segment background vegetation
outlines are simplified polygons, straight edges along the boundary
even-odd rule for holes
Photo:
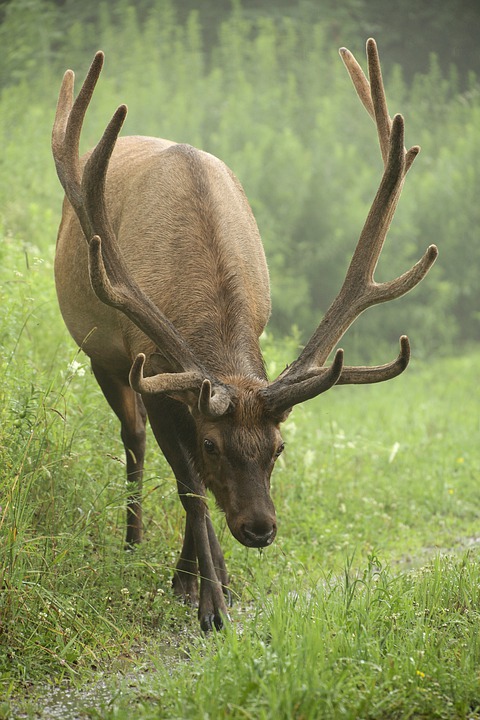
[[[242,3],[151,0],[109,3],[12,0],[0,4],[0,425],[0,718],[50,716],[52,685],[79,687],[71,717],[206,718],[479,718],[479,684],[478,441],[479,213],[479,57],[472,49],[480,12],[474,2],[399,2],[395,4],[355,0],[343,3],[246,0]],[[75,68],[79,84],[96,49],[104,49],[108,60],[85,125],[84,148],[92,147],[118,103],[130,105],[125,133],[155,134],[203,147],[224,159],[240,177],[257,217],[271,269],[274,313],[264,345],[272,376],[297,352],[338,289],[380,177],[381,165],[373,126],[357,100],[336,50],[350,46],[362,63],[364,40],[371,34],[379,41],[391,111],[405,113],[408,142],[424,148],[408,179],[378,272],[379,280],[403,271],[434,241],[441,255],[427,279],[409,297],[366,313],[345,340],[349,361],[390,359],[400,333],[408,331],[416,354],[407,375],[380,387],[338,388],[295,411],[284,429],[288,448],[274,474],[273,492],[281,526],[276,544],[263,553],[248,551],[233,540],[218,513],[215,518],[232,577],[234,624],[221,637],[199,638],[195,612],[180,605],[170,592],[170,577],[182,539],[183,517],[170,470],[149,439],[146,487],[146,543],[134,554],[123,553],[125,489],[123,455],[117,424],[92,379],[87,362],[69,341],[57,308],[51,271],[62,195],[50,155],[49,138],[59,83],[65,67]]]
[[[287,15],[285,2],[274,2],[265,9],[250,1],[244,11],[238,3],[172,3],[167,0],[105,3],[51,3],[40,0],[12,0],[4,5],[0,36],[4,53],[0,76],[1,100],[0,138],[3,150],[0,195],[5,226],[45,250],[53,245],[61,195],[50,156],[48,137],[60,78],[67,66],[75,69],[80,83],[96,48],[106,51],[107,65],[87,120],[83,147],[92,147],[117,104],[125,101],[130,108],[124,133],[158,135],[200,146],[224,159],[242,180],[258,221],[271,268],[273,300],[272,330],[283,335],[298,325],[302,339],[306,339],[335,295],[379,181],[381,169],[374,128],[358,102],[336,50],[346,44],[362,59],[365,36],[376,31],[384,65],[391,112],[401,111],[407,118],[407,142],[424,148],[407,183],[378,272],[380,280],[404,270],[434,241],[441,249],[440,259],[426,282],[412,296],[362,317],[346,342],[351,355],[378,355],[408,328],[416,352],[426,356],[479,340],[479,206],[477,202],[480,110],[479,88],[468,41],[480,14],[474,3],[449,2],[441,13],[437,3],[399,3],[390,26],[376,3],[347,3],[339,13],[333,3],[292,3]],[[35,231],[45,212],[55,217],[41,239]],[[443,33],[452,31],[450,44],[431,25],[434,4]],[[418,53],[418,72],[404,76],[400,64],[411,63]],[[427,62],[424,23],[435,40]],[[398,47],[402,28],[409,43],[400,57]],[[465,38],[465,53],[458,53],[459,35]],[[400,6],[404,6],[403,23],[397,22]]]

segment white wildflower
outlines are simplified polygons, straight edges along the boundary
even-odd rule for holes
[[[76,360],[74,360],[68,365],[68,369],[71,374],[74,375],[81,377],[85,375],[85,366],[81,363]]]

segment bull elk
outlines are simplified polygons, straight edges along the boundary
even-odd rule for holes
[[[382,366],[352,367],[343,365],[343,351],[338,349],[330,366],[325,361],[356,317],[369,306],[399,297],[419,283],[434,262],[438,252],[433,244],[411,269],[390,282],[376,283],[373,274],[407,173],[420,148],[404,149],[404,119],[388,115],[376,43],[367,41],[369,81],[348,49],[339,50],[361,101],[375,122],[385,169],[340,292],[297,359],[272,382],[268,381],[258,339],[268,320],[270,309],[268,270],[258,228],[240,183],[226,165],[214,156],[187,145],[149,137],[135,136],[118,138],[128,108],[119,106],[94,150],[79,159],[79,140],[84,118],[103,64],[103,52],[97,52],[78,96],[74,102],[74,72],[67,70],[61,86],[51,142],[58,175],[66,194],[57,242],[55,277],[60,308],[70,334],[90,358],[92,370],[110,406],[120,419],[129,490],[126,541],[130,547],[142,540],[141,489],[147,416],[157,441],[175,475],[179,495],[186,513],[185,536],[172,583],[176,594],[198,604],[201,629],[222,628],[229,602],[228,579],[224,558],[209,515],[205,489],[211,490],[235,538],[246,547],[259,548],[272,544],[277,530],[275,510],[270,495],[270,478],[275,462],[284,447],[279,428],[293,407],[339,384],[375,383],[393,378],[404,370],[409,360],[408,337],[401,337],[398,359]]]

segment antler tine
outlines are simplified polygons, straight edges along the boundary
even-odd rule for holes
[[[208,379],[204,379],[198,399],[198,410],[203,416],[210,419],[214,419],[224,415],[227,413],[232,404],[232,397],[226,389],[220,385],[216,386],[214,391],[212,388],[212,382]]]
[[[95,55],[81,89],[74,102],[74,73],[71,69],[65,72],[59,95],[52,134],[52,149],[58,176],[68,198],[76,212],[80,213],[79,219],[83,222],[87,220],[83,207],[81,195],[81,174],[79,159],[79,143],[84,118],[104,63],[104,53],[100,51]]]
[[[382,382],[393,378],[402,373],[409,363],[410,357],[410,344],[407,336],[403,335],[400,339],[400,350],[396,359],[389,363],[377,366],[349,366],[343,365],[340,376],[335,383],[336,385],[351,384],[368,384]],[[305,374],[305,379],[322,376],[329,369],[326,367],[320,367],[316,368],[311,368],[310,372]],[[294,383],[294,380],[287,378],[287,382]]]
[[[389,114],[386,98],[380,62],[377,45],[374,39],[370,38],[367,42],[366,46],[369,72],[371,98],[373,110],[372,118],[376,125],[382,157],[385,165],[388,157],[389,140],[393,122]],[[420,151],[420,146],[416,145],[406,151],[404,176],[407,173],[416,157]]]
[[[381,152],[384,164],[386,164],[388,156],[390,134],[392,130],[392,120],[389,115],[378,52],[376,43],[371,37],[367,42],[366,50],[367,54],[371,95],[374,111],[374,120],[376,124]]]
[[[212,392],[212,384],[210,380],[198,372],[194,371],[179,373],[163,373],[145,378],[143,372],[146,359],[144,354],[140,352],[132,365],[129,375],[129,382],[132,389],[143,395],[172,394],[179,392],[192,391],[199,394],[197,403],[199,411],[203,416],[214,419],[224,415],[228,410],[231,404],[231,396],[224,387],[218,386]]]
[[[199,391],[202,385],[203,379],[197,372],[171,373],[158,374],[150,377],[145,377],[143,373],[146,360],[145,354],[139,353],[133,363],[129,375],[129,382],[132,389],[141,394],[148,395],[153,395],[176,391],[194,390]]]
[[[102,246],[105,262],[107,266],[109,277],[113,278],[121,275],[118,271],[122,265],[123,261],[117,247],[107,211],[105,200],[105,187],[106,175],[110,158],[127,113],[127,105],[120,105],[117,109],[104,132],[99,142],[90,155],[85,166],[82,179],[82,195],[91,231],[90,236],[94,233],[100,234],[103,241]],[[124,274],[126,269],[122,267]]]
[[[69,150],[76,160],[76,154],[69,148],[65,148],[65,135],[68,122],[73,104],[74,84],[74,74],[72,70],[67,70],[64,75],[59,94],[54,122],[52,132],[52,148],[55,162],[58,170],[62,170],[61,161],[66,150]],[[62,185],[65,189],[63,178],[63,172],[59,171],[59,175]]]
[[[344,366],[342,373],[337,383],[338,385],[351,384],[369,384],[381,382],[394,378],[403,372],[408,365],[410,358],[410,344],[407,336],[403,335],[400,339],[400,351],[398,356],[393,362],[378,366]]]
[[[367,218],[345,279],[345,286],[354,284],[361,280],[366,288],[370,287],[370,293],[365,293],[365,308],[375,304],[395,299],[405,294],[422,280],[436,259],[438,251],[435,245],[430,245],[420,260],[406,272],[393,280],[379,284],[374,281],[373,275],[399,199],[405,176],[408,156],[403,150],[403,130],[404,122],[402,116],[396,115],[393,121],[391,137],[391,159],[388,160],[382,181]]]
[[[347,48],[343,47],[339,49],[339,53],[349,74],[359,98],[372,119],[375,121],[375,112],[371,95],[370,83],[366,77],[362,68],[352,53]]]
[[[280,415],[295,405],[322,394],[338,382],[343,370],[343,349],[338,349],[330,367],[313,368],[300,379],[291,377],[288,372],[284,373],[266,388],[261,391],[264,397],[266,408],[270,413]]]
[[[370,38],[366,45],[369,73],[369,81],[366,77],[361,67],[351,52],[345,48],[340,48],[339,52],[359,97],[362,103],[376,125],[382,157],[385,165],[388,157],[389,138],[392,126],[392,120],[389,114],[384,87],[378,50],[375,40]],[[407,151],[405,173],[408,171],[420,150],[420,146],[414,146]]]
[[[382,179],[361,233],[345,279],[345,284],[361,280],[365,285],[373,282],[373,276],[399,197],[405,170],[404,135],[404,121],[402,115],[396,115],[393,122],[389,140],[389,152]]]

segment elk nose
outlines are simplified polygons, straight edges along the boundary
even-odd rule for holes
[[[276,527],[275,523],[246,523],[242,525],[242,532],[246,546],[258,548],[268,546],[273,542],[276,534]]]

